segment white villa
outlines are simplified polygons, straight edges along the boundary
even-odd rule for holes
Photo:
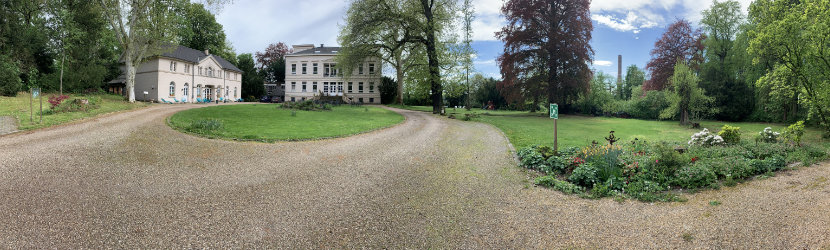
[[[242,71],[226,60],[216,55],[212,55],[207,51],[200,51],[178,45],[173,51],[164,53],[159,56],[154,57],[141,64],[136,70],[135,87],[135,96],[137,100],[163,102],[186,102],[190,103],[202,101],[234,101],[241,98],[241,89]],[[126,79],[122,74],[119,78],[109,82],[109,91],[123,95]],[[123,64],[121,72],[125,71]]]
[[[343,101],[349,103],[355,102],[377,104],[381,103],[379,87],[381,80],[381,60],[369,58],[357,67],[349,79],[344,79],[342,73],[337,71],[334,58],[340,47],[325,47],[321,44],[319,48],[311,44],[293,46],[294,52],[285,56],[286,64],[285,93],[285,101],[300,101],[312,99],[321,96],[337,96],[342,97]]]

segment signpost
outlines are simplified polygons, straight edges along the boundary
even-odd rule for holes
[[[558,131],[557,124],[559,112],[558,111],[558,105],[554,103],[552,103],[549,110],[551,119],[554,119],[554,152],[558,152]]]
[[[32,99],[30,99],[30,110],[33,109],[32,104],[32,100],[33,98],[37,98],[39,99],[40,107],[40,113],[39,111],[40,118],[39,123],[42,123],[42,95],[40,94],[41,90],[40,88],[32,88]],[[33,122],[33,110],[30,113],[30,122]]]

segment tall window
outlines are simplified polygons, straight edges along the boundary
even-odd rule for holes
[[[358,93],[363,93],[363,82],[359,82],[358,87]]]
[[[189,84],[187,83],[184,84],[183,92],[183,96],[188,97],[189,97]]]
[[[197,97],[202,97],[202,90],[201,92],[202,87],[201,85],[197,85],[196,89],[196,93]]]
[[[291,85],[291,87],[292,93],[295,89],[296,91],[296,82],[292,82]]]
[[[302,82],[302,92],[306,92],[307,86],[306,87],[306,82]]]
[[[198,73],[199,75],[203,75],[203,69],[200,65],[198,68]]]
[[[323,92],[326,93],[329,91],[329,84],[328,82],[324,82],[323,85]]]
[[[317,90],[317,82],[313,82],[312,85],[312,92],[315,92],[316,94]]]
[[[296,69],[296,64],[291,64],[291,74],[296,74],[297,68]]]
[[[358,64],[358,74],[362,75],[363,74],[364,74],[363,66],[362,62],[359,66]]]
[[[317,75],[318,73],[318,65],[317,63],[313,63],[313,74]]]
[[[171,97],[175,96],[175,83],[173,82],[171,82],[169,88],[169,93],[170,91],[169,96]]]
[[[237,98],[237,87],[234,87],[234,98]]]
[[[172,61],[170,63],[170,71],[171,71],[175,72],[177,67],[177,63]]]
[[[347,87],[347,89],[348,93],[352,93],[353,91],[353,84],[352,82],[348,82]]]
[[[337,84],[338,89],[337,92],[339,93],[343,93],[343,82],[338,82],[338,86]]]
[[[307,65],[306,63],[302,63],[302,74],[307,74]]]
[[[328,77],[329,76],[330,68],[328,63],[324,63],[323,65],[324,71],[323,75],[324,77]]]
[[[369,93],[374,93],[374,84],[375,83],[371,82],[369,84]]]
[[[369,74],[371,75],[375,74],[375,64],[371,63],[369,65]]]

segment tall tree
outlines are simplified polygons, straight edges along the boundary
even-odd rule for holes
[[[679,60],[696,70],[703,59],[701,54],[703,50],[701,30],[697,29],[693,29],[688,21],[680,19],[670,25],[660,39],[655,44],[655,48],[650,52],[652,59],[647,63],[646,70],[650,72],[651,76],[643,85],[643,90],[663,90],[669,86],[669,79],[673,74],[675,66]]]
[[[777,58],[772,70],[758,81],[759,87],[770,86],[774,89],[793,89],[797,94],[799,102],[809,109],[808,118],[817,121],[829,134],[830,131],[830,91],[830,46],[826,46],[830,40],[830,7],[830,0],[781,1],[759,0],[750,5],[750,18],[757,27],[749,33],[751,38],[749,52],[757,58],[753,61],[761,64],[763,58]]]
[[[627,100],[632,99],[632,92],[634,88],[638,88],[642,86],[645,81],[645,72],[641,70],[635,65],[633,64],[627,67],[625,77],[623,82],[622,91],[622,99]]]
[[[242,75],[241,92],[243,98],[248,99],[260,97],[264,95],[265,91],[262,77],[257,73],[256,67],[252,55],[248,53],[244,53],[239,55],[237,60],[239,65],[238,68],[243,71]]]
[[[264,52],[256,52],[256,63],[259,69],[259,71],[265,81],[272,82],[285,82],[285,55],[292,53],[292,49],[282,42],[275,44],[271,44],[266,48]]]
[[[507,20],[507,25],[495,35],[505,43],[504,52],[498,59],[505,86],[516,89],[522,89],[524,93],[534,93],[526,90],[538,89],[546,93],[548,102],[559,103],[566,112],[569,105],[575,101],[580,93],[588,92],[591,73],[588,64],[594,53],[590,45],[592,26],[589,10],[590,0],[508,0],[501,10]],[[525,96],[534,100],[533,111],[537,108],[539,100],[534,96]]]
[[[705,95],[705,91],[698,86],[700,80],[690,67],[685,64],[685,62],[679,60],[675,67],[674,73],[670,79],[673,90],[670,97],[671,105],[660,113],[660,119],[667,119],[679,116],[680,124],[687,125],[691,118],[699,119],[707,115],[717,113],[716,108],[710,107],[714,99]]]
[[[15,84],[18,81],[0,82],[11,94],[15,96],[22,86],[32,87],[37,80],[44,75],[52,72],[55,61],[55,57],[50,45],[49,29],[47,25],[48,2],[44,0],[8,0],[0,2],[0,50],[7,57],[3,66],[0,70],[11,70],[10,64],[19,68],[15,72],[9,71],[0,73],[6,75],[17,72],[23,85]],[[30,74],[33,70],[36,74]]]
[[[466,86],[465,103],[466,110],[470,110],[472,105],[471,100],[471,96],[472,90],[470,80],[470,72],[473,68],[472,56],[474,55],[475,51],[473,50],[471,45],[472,41],[472,23],[475,17],[474,7],[471,2],[471,0],[464,0],[462,7],[464,28],[463,26],[464,34],[463,42],[464,44],[464,51],[463,64],[465,68],[465,81]]]
[[[201,51],[208,50],[213,54],[217,55],[236,65],[236,55],[229,43],[222,25],[217,22],[215,17],[203,3],[191,3],[190,0],[178,0],[174,7],[175,12],[180,14],[176,29],[178,44]]]
[[[744,16],[741,11],[740,4],[734,0],[719,2],[715,0],[711,8],[703,11],[701,23],[706,36],[703,43],[705,47],[705,62],[700,71],[701,86],[709,95],[715,99],[715,105],[722,111],[716,116],[720,120],[741,120],[752,112],[753,98],[753,89],[747,84],[738,80],[738,75],[733,49],[734,41],[744,21]]]
[[[125,65],[126,85],[129,102],[135,102],[135,83],[136,67],[142,63],[147,57],[160,53],[165,49],[171,49],[168,45],[172,43],[174,31],[175,15],[172,10],[172,2],[156,0],[100,0],[104,10],[104,14],[116,36],[122,51],[122,60]]]

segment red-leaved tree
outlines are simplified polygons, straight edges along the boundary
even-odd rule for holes
[[[260,70],[264,69],[273,63],[279,61],[284,60],[284,56],[289,53],[292,53],[292,49],[282,42],[275,44],[271,44],[266,48],[264,52],[256,52],[255,55],[257,64]]]
[[[594,53],[589,43],[593,28],[590,16],[590,0],[508,0],[501,9],[507,20],[507,25],[495,35],[505,43],[504,53],[499,56],[500,70],[504,78],[502,86],[512,88],[513,93],[519,92],[527,100],[533,100],[533,111],[546,96],[548,102],[560,104],[566,112],[570,103],[577,99],[579,93],[588,92],[591,73],[588,63],[592,58]]]
[[[643,90],[662,90],[670,85],[669,80],[673,74],[675,66],[678,61],[682,61],[691,68],[696,71],[703,60],[702,54],[704,47],[702,43],[704,36],[699,29],[693,29],[688,21],[679,18],[677,21],[668,26],[667,30],[659,40],[655,42],[655,46],[650,53],[651,59],[646,66],[646,70],[650,72],[650,79],[643,84]]]

